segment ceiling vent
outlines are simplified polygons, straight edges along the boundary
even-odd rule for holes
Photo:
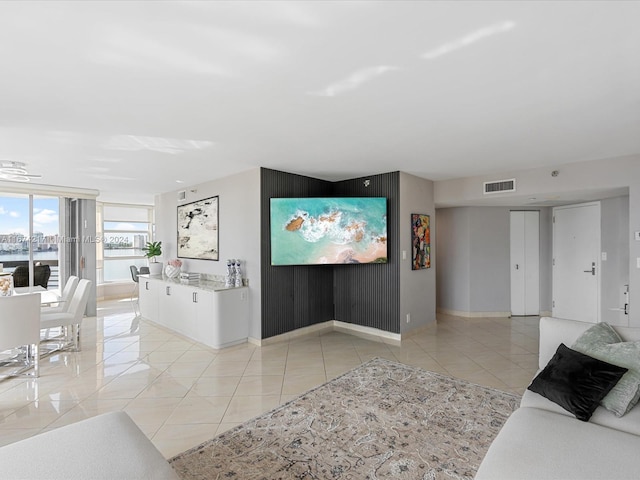
[[[509,192],[516,192],[516,178],[513,179],[502,180],[496,181],[484,182],[484,187],[483,191],[484,195],[489,194]]]

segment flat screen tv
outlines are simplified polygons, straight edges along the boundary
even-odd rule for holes
[[[290,265],[387,263],[387,199],[382,197],[341,197],[339,198],[272,198],[270,204],[271,250],[271,264],[275,266]]]

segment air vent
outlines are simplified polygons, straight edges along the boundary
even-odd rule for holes
[[[508,180],[503,180],[487,182],[484,182],[484,188],[483,193],[486,194],[502,193],[507,192],[516,192],[516,179],[506,179]]]

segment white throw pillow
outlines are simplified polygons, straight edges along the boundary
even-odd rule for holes
[[[630,342],[624,342],[611,326],[606,323],[598,323],[587,330],[578,338],[571,348],[582,353],[612,364],[627,368],[628,370],[616,385],[604,398],[600,403],[604,407],[618,416],[622,416],[635,406],[640,398],[640,341]]]

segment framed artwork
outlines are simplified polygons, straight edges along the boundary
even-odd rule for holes
[[[417,270],[430,268],[430,216],[421,214],[411,214],[411,226],[412,230],[411,234],[412,246],[412,270]]]
[[[219,203],[219,196],[213,197],[183,205],[177,206],[177,257],[182,258],[212,260],[219,261],[219,238],[218,225],[219,215],[218,211]]]

